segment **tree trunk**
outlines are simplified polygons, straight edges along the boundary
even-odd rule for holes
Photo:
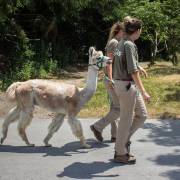
[[[156,56],[158,51],[158,35],[156,31],[155,32],[155,38],[153,42],[152,43],[152,56],[151,60],[150,65],[154,65],[155,63]]]

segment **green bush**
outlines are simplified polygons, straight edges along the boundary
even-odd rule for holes
[[[51,59],[47,61],[48,70],[48,74],[49,73],[52,75],[56,75],[57,73],[58,68],[58,64],[56,60]]]
[[[43,65],[41,65],[39,71],[39,76],[38,77],[43,79],[48,77],[48,74]]]
[[[35,69],[34,64],[35,63],[31,61],[27,61],[29,62],[24,63],[20,71],[18,69],[16,70],[16,74],[15,75],[16,79],[21,80],[26,80],[31,78],[34,72],[34,67]]]

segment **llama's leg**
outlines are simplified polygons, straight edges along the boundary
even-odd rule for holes
[[[2,127],[2,131],[3,137],[1,139],[1,144],[3,143],[7,136],[8,128],[10,124],[16,121],[19,117],[20,110],[17,106],[13,108],[9,111],[9,112],[3,123]]]
[[[64,120],[65,114],[57,114],[50,124],[48,128],[48,133],[44,140],[45,146],[49,147],[53,146],[52,145],[48,143],[50,139],[57,130],[58,132],[58,130],[61,126]]]
[[[32,119],[32,111],[29,112],[21,111],[19,120],[18,124],[18,128],[19,134],[21,137],[25,142],[28,146],[34,146],[34,144],[31,144],[28,139],[26,134],[25,130],[30,123],[31,123]]]
[[[83,146],[83,147],[87,148],[91,148],[91,146],[86,143],[83,133],[83,131],[82,127],[81,122],[74,117],[68,117],[68,123],[69,123],[73,133],[80,141],[80,142]]]

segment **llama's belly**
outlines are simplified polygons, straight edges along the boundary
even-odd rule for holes
[[[46,107],[42,107],[52,112],[61,113],[62,114],[66,114],[66,109],[64,108],[58,108]]]
[[[38,106],[42,107],[51,111],[56,112],[65,113],[66,111],[66,103],[65,103],[63,98],[57,97],[56,98],[54,97],[49,96],[45,95],[43,96],[37,97],[36,95],[35,100],[35,104]]]

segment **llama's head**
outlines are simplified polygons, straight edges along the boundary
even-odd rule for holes
[[[103,67],[107,66],[108,62],[109,64],[111,60],[109,57],[103,55],[102,51],[96,51],[94,47],[90,47],[89,50],[89,64],[90,66],[94,66],[95,68],[99,69]]]

